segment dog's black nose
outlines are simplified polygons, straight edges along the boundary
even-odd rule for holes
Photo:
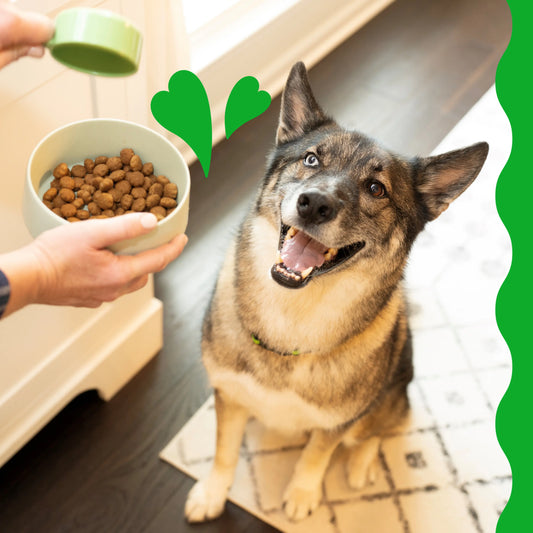
[[[327,222],[334,219],[337,214],[337,208],[333,199],[329,196],[317,190],[310,190],[300,194],[297,201],[297,210],[301,218],[305,221],[309,223],[319,224]]]

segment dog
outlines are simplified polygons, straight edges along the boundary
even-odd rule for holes
[[[294,64],[284,87],[274,149],[268,157],[266,173],[257,194],[225,258],[202,327],[202,359],[214,391],[217,424],[216,451],[210,475],[193,486],[186,501],[185,516],[191,523],[214,519],[222,513],[233,478],[246,423],[251,416],[277,431],[304,432],[310,435],[283,496],[285,513],[293,522],[303,519],[319,506],[321,498],[321,483],[332,454],[341,443],[350,447],[346,468],[348,484],[356,490],[375,480],[381,438],[403,420],[409,409],[407,387],[413,376],[412,345],[402,280],[410,248],[425,224],[439,216],[475,179],[487,158],[488,144],[484,142],[432,157],[405,158],[395,154],[359,132],[345,130],[323,112],[313,96],[304,63]]]

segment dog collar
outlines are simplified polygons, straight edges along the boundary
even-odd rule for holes
[[[277,353],[283,356],[296,356],[300,355],[300,350],[296,349],[291,352],[279,352],[275,350],[274,350],[261,341],[256,335],[252,333],[251,336],[253,343],[257,345],[262,347],[264,349],[272,352]]]

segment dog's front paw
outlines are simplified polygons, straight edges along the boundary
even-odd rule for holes
[[[356,490],[360,490],[367,486],[373,485],[376,482],[378,473],[378,465],[376,461],[373,461],[372,463],[362,466],[352,464],[347,473],[347,478],[350,488]]]
[[[224,487],[216,486],[217,484],[208,482],[209,480],[197,482],[189,492],[185,506],[185,516],[188,521],[192,523],[197,522],[202,522],[214,519],[222,514],[226,500],[228,490]]]
[[[285,513],[290,520],[295,521],[300,521],[308,516],[319,506],[321,499],[321,487],[319,486],[314,489],[305,489],[289,485],[289,486],[285,492],[283,499]]]

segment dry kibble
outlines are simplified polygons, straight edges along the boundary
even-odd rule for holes
[[[139,198],[135,200],[134,201],[131,207],[133,211],[140,212],[144,211],[144,210],[146,206],[146,202],[144,198]]]
[[[43,196],[43,200],[48,201],[52,201],[57,195],[58,191],[55,187],[52,187],[46,191]]]
[[[115,189],[119,190],[122,194],[129,194],[132,188],[131,184],[126,180],[122,180],[122,181],[117,182],[115,186]]]
[[[86,158],[82,164],[75,164],[71,168],[64,162],[57,165],[54,169],[49,189],[42,195],[43,203],[57,215],[71,222],[75,222],[92,218],[108,218],[128,213],[139,212],[153,212],[160,221],[177,206],[178,187],[165,176],[154,174],[154,166],[152,162],[143,163],[140,157],[130,147],[120,151],[120,155],[99,156],[94,159]]]
[[[176,184],[174,183],[167,183],[164,187],[164,191],[163,196],[175,199],[177,198],[178,189]]]
[[[146,204],[147,208],[151,209],[151,208],[159,205],[161,198],[158,194],[152,194],[147,196],[146,200]]]
[[[155,215],[158,220],[159,221],[163,219],[166,215],[167,214],[166,209],[160,206],[155,206],[150,209],[150,212]]]
[[[133,201],[133,197],[129,194],[124,194],[121,199],[120,204],[123,209],[128,210],[132,207]]]
[[[125,148],[120,151],[120,158],[123,164],[125,165],[129,165],[130,161],[134,154],[134,151],[130,148]]]
[[[86,166],[78,165],[74,165],[71,170],[71,176],[76,177],[83,177],[86,175],[87,171],[88,170],[84,167]]]
[[[74,179],[69,176],[65,176],[60,178],[60,188],[74,189]]]
[[[145,176],[149,176],[153,174],[153,172],[154,168],[152,163],[150,162],[146,162],[142,167],[142,172]]]
[[[93,174],[96,176],[100,176],[101,177],[105,176],[109,173],[109,169],[107,165],[105,163],[101,163],[96,165],[93,170]]]
[[[122,168],[123,164],[120,158],[121,157],[111,157],[107,159],[106,164],[110,171],[114,171],[118,170]]]
[[[156,194],[161,197],[163,196],[164,188],[162,187],[164,186],[159,183],[154,183],[149,189],[149,194]]]
[[[177,203],[174,199],[166,197],[163,197],[160,202],[160,205],[165,208],[172,208],[176,207]]]
[[[102,180],[102,181],[99,186],[99,189],[104,192],[109,191],[112,187],[113,189],[114,184],[113,180],[108,177],[107,177]]]
[[[147,191],[142,187],[134,187],[131,191],[131,195],[132,195],[134,199],[142,198],[146,198],[147,194]]]
[[[94,199],[96,203],[102,210],[110,209],[114,206],[114,201],[112,195],[106,192],[101,193],[97,198],[95,193]]]
[[[87,205],[88,211],[92,216],[96,216],[101,214],[101,210],[97,205],[95,202],[91,202]]]
[[[124,179],[126,174],[124,171],[125,170],[117,169],[119,170],[114,170],[114,171],[110,173],[109,178],[116,182],[120,181]]]
[[[77,210],[75,206],[69,203],[65,203],[61,208],[61,213],[64,218],[74,217],[77,211]]]
[[[143,168],[143,164],[141,158],[137,155],[133,155],[129,163],[130,166],[133,171],[139,171]]]
[[[56,178],[61,178],[68,175],[69,174],[69,170],[67,164],[63,162],[56,166],[53,172],[53,176]]]
[[[74,205],[78,210],[82,208],[85,204],[84,200],[82,198],[78,197],[72,201],[72,205]]]

